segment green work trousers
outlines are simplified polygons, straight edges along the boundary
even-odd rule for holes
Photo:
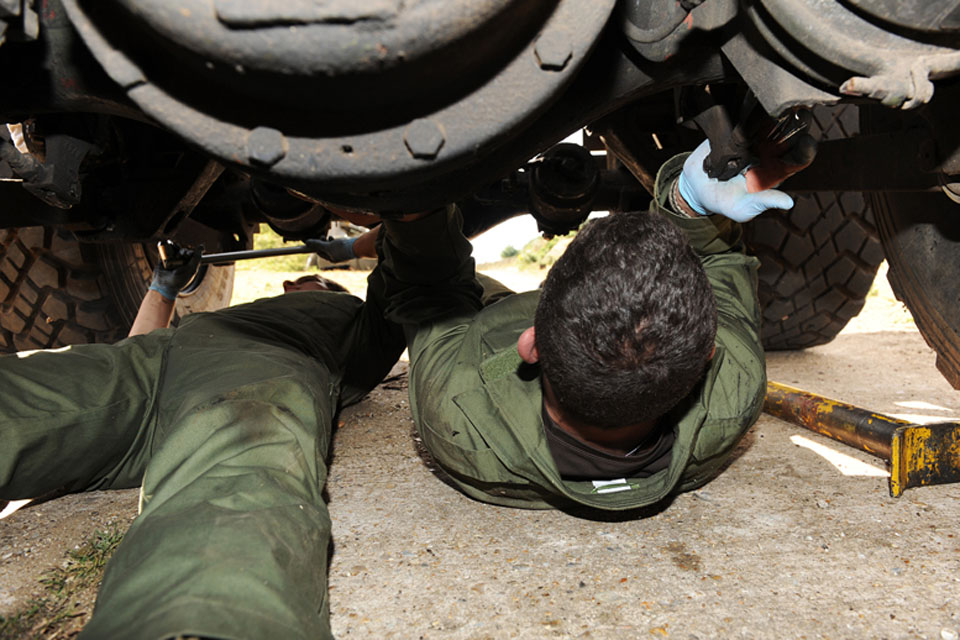
[[[244,337],[243,331],[215,330],[216,313],[187,329],[158,331],[110,345],[78,345],[62,352],[0,357],[0,498],[29,498],[63,486],[74,491],[142,486],[141,511],[108,565],[92,619],[82,633],[83,638],[166,638],[183,634],[217,638],[330,638],[326,582],[330,521],[322,495],[333,416],[344,388],[344,360],[337,356],[335,346],[350,344],[357,315],[337,307],[327,315],[328,327],[338,318],[345,329],[332,335],[330,350],[318,341],[304,352],[281,344],[284,332],[269,328],[279,338]],[[391,340],[388,354],[365,332],[365,345],[383,357],[369,379],[377,380],[402,350],[402,339]],[[297,328],[289,321],[290,333],[305,332],[304,341],[321,332],[324,322]]]

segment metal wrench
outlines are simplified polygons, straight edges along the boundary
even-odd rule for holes
[[[255,250],[250,250],[205,254],[201,256],[201,264],[214,264],[212,265],[231,263],[236,261],[285,255],[291,255],[312,253],[316,251],[307,244],[302,244],[294,246]]]

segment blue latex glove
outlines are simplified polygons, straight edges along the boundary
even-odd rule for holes
[[[348,261],[357,257],[352,249],[356,238],[339,238],[330,240],[322,240],[310,239],[305,241],[306,245],[321,257],[332,263],[339,263]]]
[[[199,267],[203,249],[202,244],[198,249],[184,248],[170,244],[172,255],[168,255],[168,263],[166,268],[161,261],[155,268],[152,281],[149,290],[157,291],[165,298],[172,301],[176,299],[180,291],[193,279]]]
[[[746,222],[769,209],[791,209],[794,204],[793,199],[781,190],[769,189],[753,193],[747,192],[745,175],[741,174],[727,181],[721,181],[708,177],[703,168],[703,162],[710,152],[709,140],[705,140],[686,160],[678,183],[679,193],[687,204],[700,215],[709,215],[718,214],[739,222]]]

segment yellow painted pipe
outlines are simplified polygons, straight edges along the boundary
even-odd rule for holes
[[[956,482],[960,482],[960,424],[950,423],[919,425],[887,416],[772,381],[768,383],[764,411],[771,415],[829,437],[887,460],[892,468],[889,486],[891,496],[899,497],[906,488]]]

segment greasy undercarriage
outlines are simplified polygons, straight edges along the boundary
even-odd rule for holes
[[[960,386],[960,332],[957,315],[960,227],[956,213],[960,167],[956,113],[960,89],[952,78],[960,67],[960,0],[901,3],[890,0],[419,0],[261,2],[254,0],[0,0],[0,117],[20,127],[24,141],[0,140],[0,227],[6,228],[0,248],[0,346],[10,349],[116,338],[153,257],[143,246],[165,236],[223,251],[249,247],[254,226],[264,221],[291,239],[321,235],[331,219],[322,202],[391,214],[458,201],[473,234],[515,214],[531,213],[547,233],[565,233],[594,210],[629,211],[643,206],[659,162],[709,134],[719,167],[748,161],[750,119],[788,117],[796,108],[813,108],[821,145],[816,163],[786,185],[803,196],[797,210],[747,230],[752,249],[760,256],[766,344],[772,348],[797,348],[829,340],[858,310],[878,262],[886,255],[897,291],[906,300],[952,382]],[[96,294],[69,293],[81,273],[99,283]],[[557,142],[585,127],[587,149]],[[58,274],[45,279],[31,273],[34,264],[45,264]],[[95,313],[117,316],[108,322],[80,321]]]

